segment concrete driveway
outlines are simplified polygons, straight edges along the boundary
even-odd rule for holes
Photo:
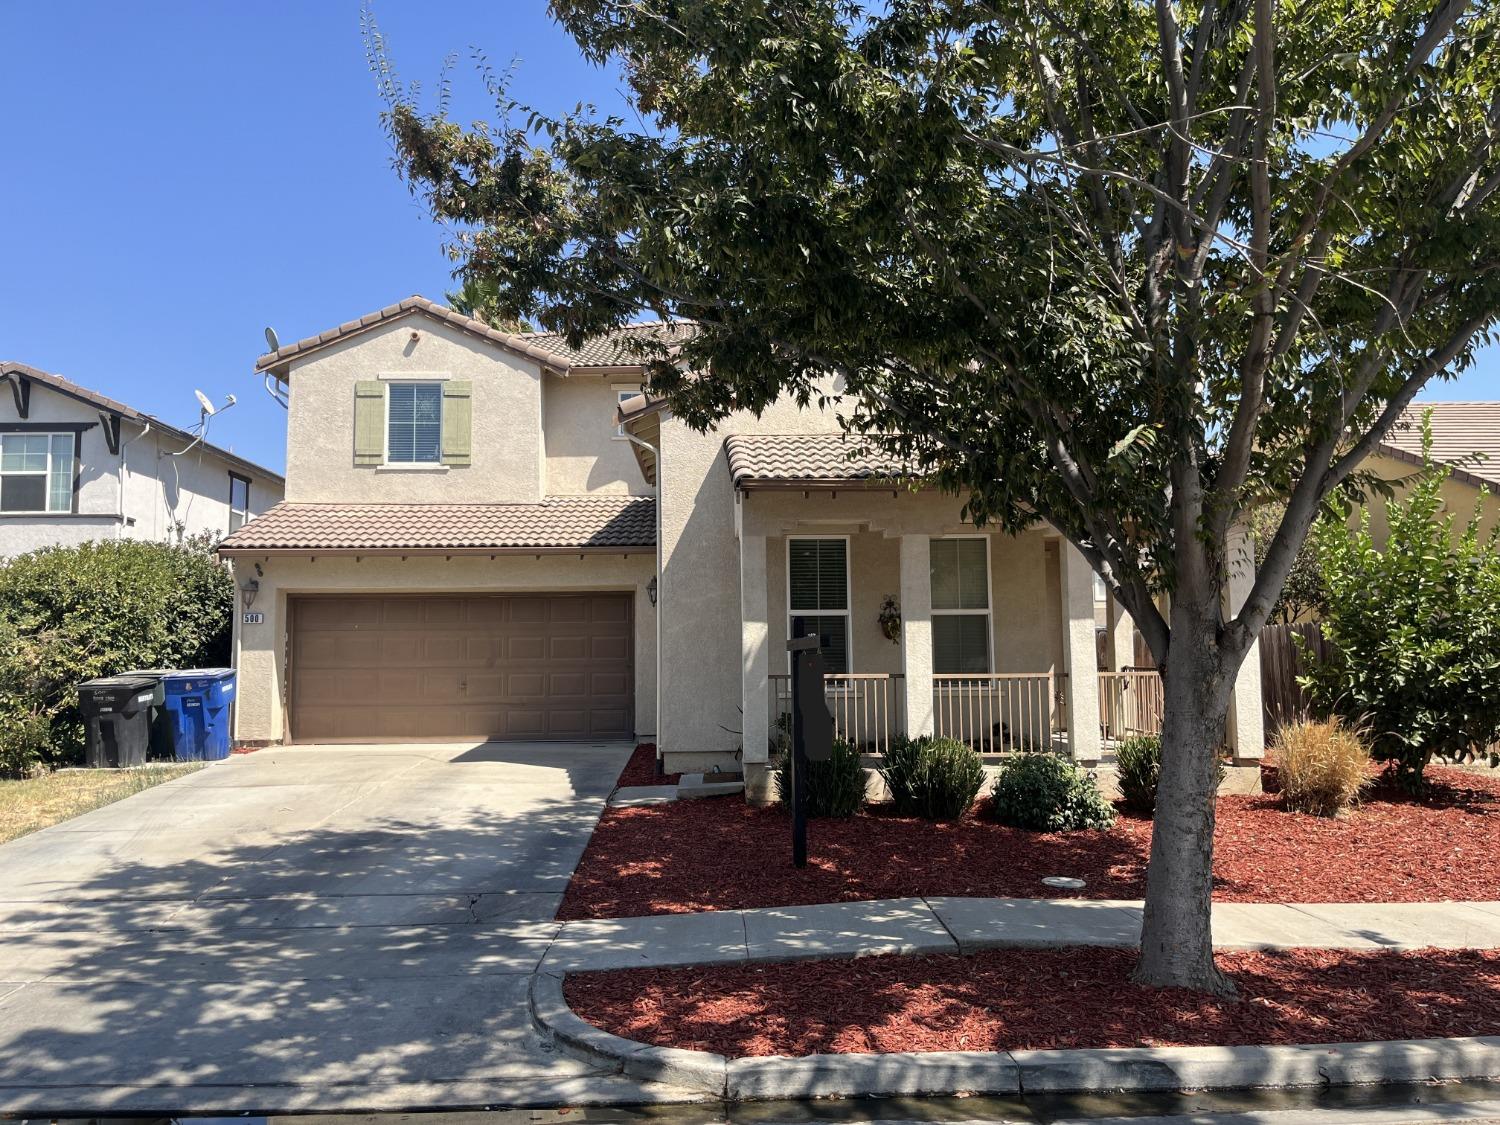
[[[489,745],[273,748],[228,761],[0,848],[0,1113],[55,1114],[378,1109],[651,1100],[636,1084],[551,1052],[531,1029],[526,1009],[527,981],[558,929],[552,917],[630,746]]]

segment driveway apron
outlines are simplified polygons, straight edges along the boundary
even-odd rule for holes
[[[275,1111],[646,1101],[662,1096],[554,1051],[533,1031],[526,1009],[527,983],[558,931],[553,913],[631,747],[618,743],[273,748],[237,758],[0,847],[0,1113]]]

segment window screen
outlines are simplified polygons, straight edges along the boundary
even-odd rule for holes
[[[441,424],[442,394],[440,384],[392,383],[388,389],[388,434],[387,461],[391,463],[438,463],[441,458]]]

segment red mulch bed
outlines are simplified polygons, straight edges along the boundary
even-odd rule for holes
[[[581,1017],[620,1036],[659,1045],[712,1051],[730,1056],[881,1052],[1315,1043],[1500,1034],[1500,951],[1355,952],[1316,950],[1223,953],[1217,962],[1239,985],[1239,1001],[1218,1000],[1182,990],[1141,988],[1127,982],[1136,954],[1131,950],[1070,948],[1054,950],[996,950],[975,955],[901,956],[730,967],[626,970],[568,976],[566,1000]]]
[[[559,919],[599,918],[929,895],[956,896],[1142,898],[1151,821],[1122,815],[1111,831],[1037,835],[987,821],[982,804],[959,823],[937,824],[870,811],[846,820],[815,820],[809,827],[809,867],[799,872],[790,865],[789,821],[779,808],[751,808],[735,797],[606,810],[565,895]],[[1500,900],[1500,879],[1492,860],[1500,851],[1500,775],[1439,768],[1430,772],[1436,790],[1420,802],[1381,788],[1349,817],[1331,820],[1284,812],[1276,796],[1228,796],[1219,798],[1216,839],[1216,897],[1225,901],[1304,902]],[[1046,875],[1074,875],[1088,881],[1081,895],[1050,889],[1039,881]]]
[[[622,771],[617,782],[617,787],[642,786],[675,785],[680,779],[681,773],[657,773],[656,745],[647,743],[638,745]]]

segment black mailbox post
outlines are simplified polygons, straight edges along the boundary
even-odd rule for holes
[[[807,635],[803,618],[794,618],[792,637],[787,643],[792,663],[791,686],[792,706],[790,775],[792,791],[790,797],[793,825],[792,853],[794,866],[802,869],[807,863],[807,807],[806,778],[808,761],[828,761],[832,752],[833,725],[824,690],[825,662],[820,651],[820,637]]]

